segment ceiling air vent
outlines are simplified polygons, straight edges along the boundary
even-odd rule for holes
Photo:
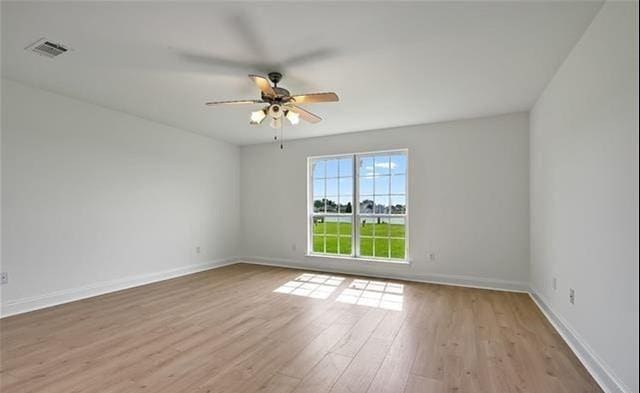
[[[53,58],[65,53],[65,52],[69,51],[70,48],[59,43],[55,43],[44,38],[42,38],[25,48],[26,50],[30,50],[40,55],[47,56],[45,57]]]

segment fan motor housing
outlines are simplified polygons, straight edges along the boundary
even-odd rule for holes
[[[276,93],[277,95],[275,98],[267,96],[263,93],[262,92],[261,96],[264,101],[271,102],[280,102],[287,101],[290,96],[290,92],[286,89],[278,87],[273,87],[273,89]]]

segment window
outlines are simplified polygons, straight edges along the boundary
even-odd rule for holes
[[[387,260],[405,260],[407,252],[407,154],[405,150],[384,152],[309,158],[309,254],[345,256]]]
[[[312,160],[311,182],[313,201],[311,220],[312,236],[312,253],[324,254],[353,255],[353,210],[354,168],[352,156],[326,158]]]

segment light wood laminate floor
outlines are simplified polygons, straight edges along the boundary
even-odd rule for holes
[[[4,393],[143,392],[235,393],[348,392],[390,393],[447,392],[601,392],[597,385],[526,294],[377,279],[242,264],[238,264],[0,320],[1,348],[0,392]]]

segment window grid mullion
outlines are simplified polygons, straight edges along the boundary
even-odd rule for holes
[[[337,212],[340,213],[340,202],[341,198],[340,183],[340,160],[338,160],[337,169],[337,181],[336,179],[337,185]],[[337,254],[340,255],[340,237],[341,219],[342,218],[338,217],[336,223],[336,235],[337,233],[336,240],[337,244],[336,246]]]
[[[388,168],[389,172],[388,179],[388,186],[387,205],[388,213],[391,214],[391,168],[391,155],[388,158]],[[387,257],[391,259],[391,222],[392,218],[388,218],[387,227]]]
[[[352,237],[351,241],[352,243],[351,256],[359,256],[360,251],[359,248],[359,230],[358,232],[359,224],[359,168],[359,164],[357,155],[351,155],[352,161],[352,209]]]
[[[338,255],[341,255],[341,236],[348,234],[342,232],[342,217],[348,217],[351,221],[351,244],[350,256],[361,257],[362,251],[360,246],[362,235],[361,220],[371,217],[371,237],[372,257],[376,257],[376,236],[381,235],[380,229],[376,222],[385,220],[387,249],[386,258],[391,260],[392,254],[391,243],[392,237],[391,224],[394,218],[402,218],[402,223],[404,227],[404,237],[393,237],[393,239],[403,239],[405,247],[404,252],[405,258],[407,254],[407,188],[408,160],[405,161],[406,169],[403,174],[405,178],[404,185],[404,201],[405,210],[404,214],[392,214],[391,210],[392,182],[394,175],[391,170],[393,153],[387,152],[381,152],[377,154],[353,154],[349,156],[339,156],[329,159],[317,160],[323,164],[324,175],[322,179],[324,186],[324,208],[322,212],[316,213],[313,206],[314,196],[314,181],[311,182],[311,216],[310,225],[311,239],[313,244],[314,217],[321,217],[324,227],[322,232],[323,240],[323,253],[327,253],[328,219],[335,220],[335,226],[336,248]],[[361,169],[361,157],[370,157],[373,164],[372,180],[373,208],[372,213],[362,213],[360,204],[361,192],[360,185]],[[339,160],[351,156],[352,164],[352,212],[343,214],[341,207],[341,172]],[[336,212],[331,214],[328,210],[328,191],[327,162],[332,159],[338,160],[337,165],[336,189],[337,195]],[[376,181],[381,176],[376,169],[376,158],[389,154],[385,164],[389,173],[384,175],[388,180],[388,186],[385,195],[379,193],[384,190],[377,190]],[[384,196],[387,200],[383,209],[389,210],[385,213],[376,213],[376,196]]]
[[[375,168],[375,156],[372,156],[373,171],[372,176],[372,182],[373,213],[376,214],[376,180],[377,178]],[[375,257],[376,253],[376,225],[372,223],[372,241],[371,239],[372,245],[372,256]]]
[[[323,176],[324,175],[323,179],[324,187],[323,195],[324,203],[324,213],[326,214],[327,212],[327,200],[328,202],[327,193],[327,174],[326,169],[327,161],[329,160],[324,160],[323,162],[324,172]],[[323,226],[323,238],[322,236],[323,242],[323,247],[322,252],[326,254],[326,215],[325,215],[322,220]]]

